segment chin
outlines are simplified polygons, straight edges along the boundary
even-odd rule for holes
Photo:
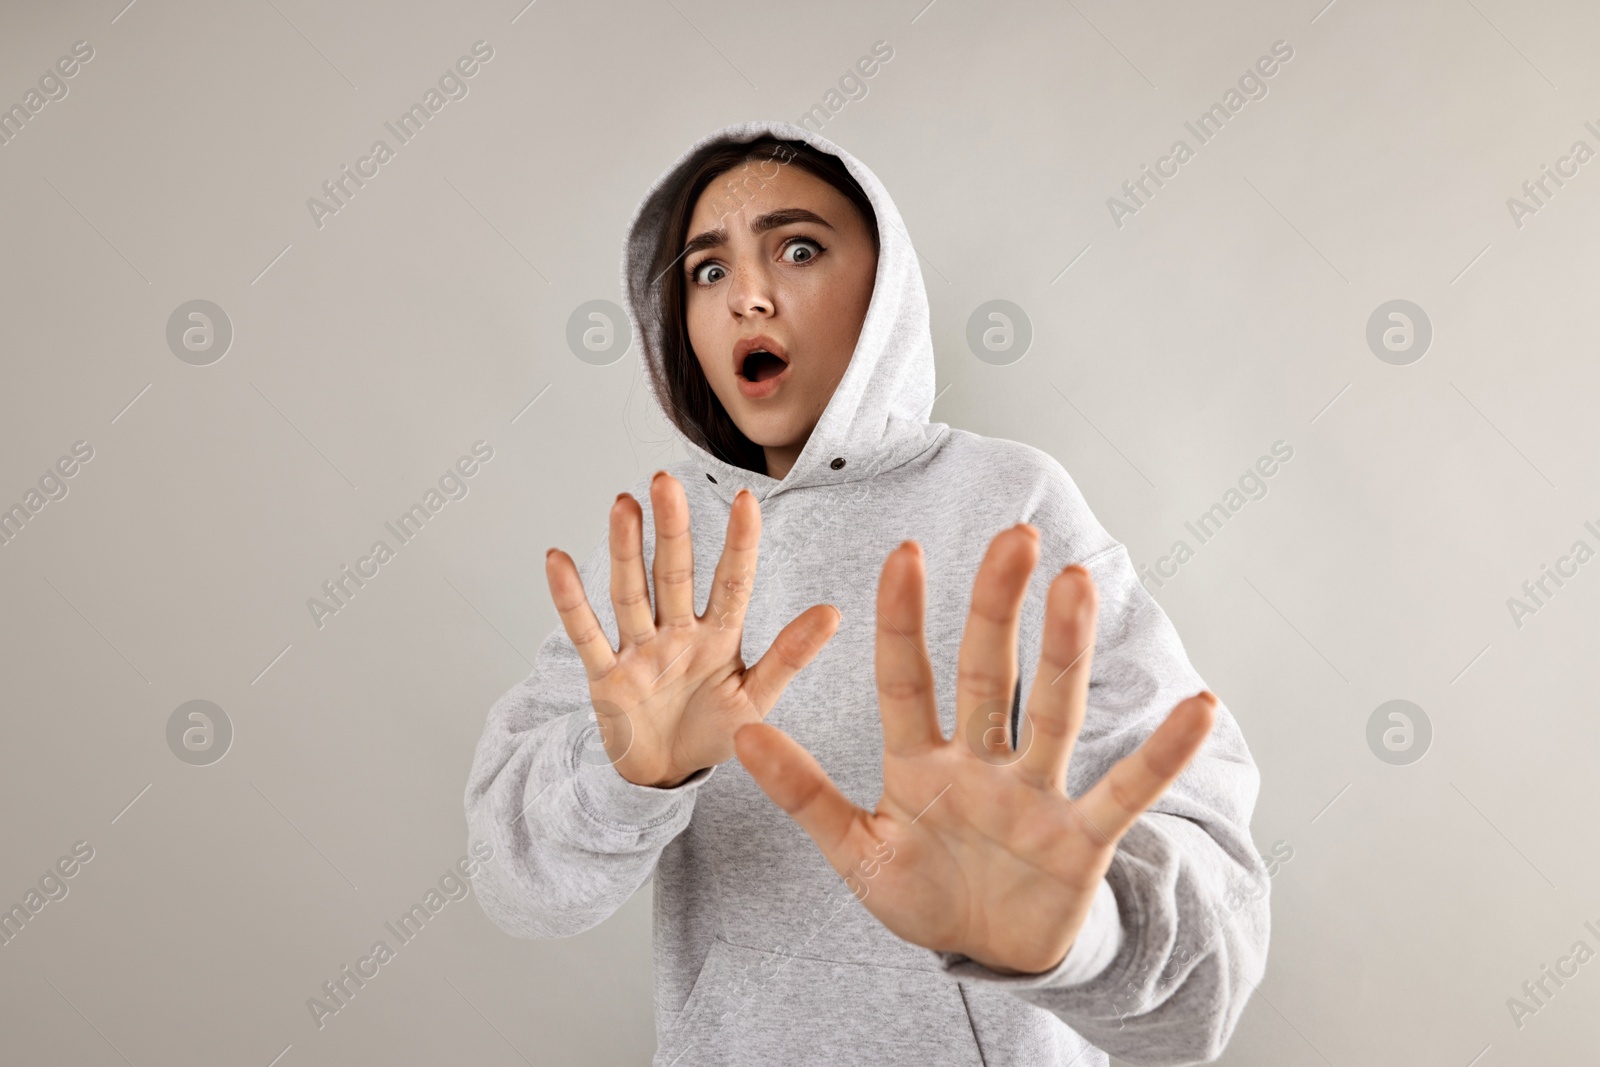
[[[780,416],[776,417],[770,412],[759,418],[736,419],[735,423],[746,437],[754,443],[764,448],[784,447],[792,444],[800,438],[799,428],[794,425],[794,420]]]

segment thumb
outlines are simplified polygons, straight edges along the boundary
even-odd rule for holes
[[[850,865],[843,849],[853,827],[868,813],[852,804],[838,789],[817,761],[804,747],[777,728],[767,723],[749,723],[740,728],[734,735],[735,753],[740,762],[769,798],[795,820],[814,840],[823,854],[836,869]]]
[[[1116,762],[1073,806],[1104,839],[1116,842],[1142,813],[1163,795],[1202,748],[1215,721],[1216,696],[1206,689],[1179,703],[1134,752]]]
[[[745,672],[743,686],[751,701],[764,717],[772,708],[783,691],[801,669],[811,662],[837,630],[842,617],[838,610],[830,605],[815,605],[793,620],[780,631],[759,661]]]

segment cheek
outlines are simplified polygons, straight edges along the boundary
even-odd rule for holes
[[[833,340],[849,331],[853,317],[857,314],[857,296],[852,279],[847,272],[841,270],[823,271],[818,269],[795,281],[788,289],[787,300],[792,318],[808,340],[820,343]]]
[[[873,279],[870,272],[863,273],[858,264],[826,273],[819,271],[791,293],[791,306],[796,321],[808,343],[807,348],[827,361],[836,378],[842,376],[844,366],[848,364],[871,298]]]
[[[685,319],[689,342],[709,380],[718,381],[721,361],[706,357],[721,350],[721,340],[712,307],[703,295],[690,296],[685,312]]]

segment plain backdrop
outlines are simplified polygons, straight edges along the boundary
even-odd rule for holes
[[[1600,12],[1587,3],[1448,0],[1183,3],[711,3],[707,1],[376,3],[15,2],[0,7],[0,106],[22,105],[0,150],[0,504],[29,516],[0,552],[0,907],[21,904],[78,841],[94,852],[0,951],[0,1059],[9,1064],[644,1064],[653,1050],[649,888],[586,935],[547,943],[504,936],[469,899],[451,902],[320,1029],[307,1005],[467,852],[461,793],[489,704],[523,677],[556,620],[543,574],[543,550],[591,551],[614,495],[675,456],[633,346],[585,360],[567,342],[569,318],[587,301],[617,301],[622,232],[642,191],[692,140],[727,122],[825,111],[823,131],[882,177],[923,259],[941,388],[933,419],[1050,451],[1141,567],[1169,559],[1156,594],[1202,675],[1238,718],[1263,774],[1252,830],[1261,852],[1293,850],[1274,875],[1271,962],[1222,1062],[1243,1067],[1580,1063],[1600,1042],[1600,965],[1573,947],[1600,948],[1595,830],[1600,569],[1600,536],[1594,298],[1600,275]],[[481,440],[494,457],[334,615],[307,606],[449,470]],[[1294,454],[1204,545],[1187,528],[1279,441]],[[481,40],[493,54],[406,144],[386,130]],[[1025,353],[975,352],[967,325],[992,299],[1015,303],[1032,329]],[[383,137],[395,153],[332,214],[306,206]],[[233,335],[220,359],[189,317],[196,299],[220,308]],[[1278,42],[1290,50],[1256,98],[1226,96]],[[1158,165],[1177,171],[1136,204],[1122,188]],[[1229,119],[1204,145],[1187,127],[1216,104]],[[1532,1001],[1522,989],[1549,965],[1573,975]],[[869,79],[845,79],[880,40],[893,52]],[[221,710],[206,722],[174,713],[195,699]],[[50,77],[81,40],[93,58]],[[1160,164],[1181,137],[1193,158]]]

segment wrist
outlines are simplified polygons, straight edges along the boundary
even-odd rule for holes
[[[669,773],[661,777],[645,776],[636,777],[631,773],[624,772],[620,765],[612,764],[619,775],[632,784],[647,788],[666,789],[676,788],[695,775],[699,769],[681,773]]]
[[[999,975],[1008,977],[1037,975],[1050,972],[1060,965],[1070,951],[1070,945],[1050,965],[1027,970],[1018,969],[978,956],[969,955],[966,957]]]
[[[695,773],[691,772],[687,774],[654,782],[643,783],[650,787],[665,789],[674,788],[680,785]]]

